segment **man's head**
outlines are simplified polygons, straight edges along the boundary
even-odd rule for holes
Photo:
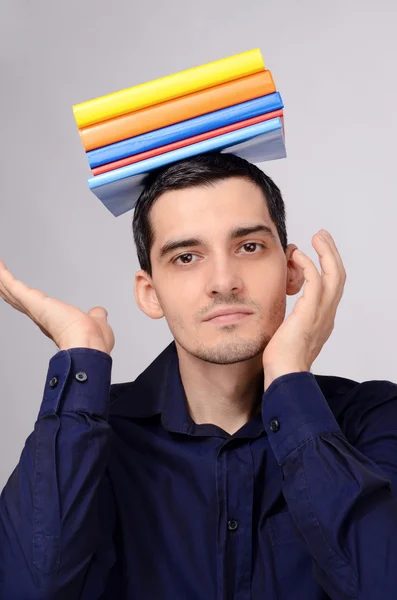
[[[145,181],[145,188],[135,207],[133,229],[141,270],[136,274],[135,291],[138,306],[151,318],[165,317],[177,344],[187,352],[208,362],[227,364],[249,359],[261,353],[285,317],[286,294],[297,294],[304,281],[301,269],[289,258],[296,246],[287,243],[284,203],[280,191],[271,179],[255,166],[231,154],[212,153],[198,156],[170,165],[148,175]],[[250,311],[237,320],[231,317],[208,321],[214,311],[225,308]]]

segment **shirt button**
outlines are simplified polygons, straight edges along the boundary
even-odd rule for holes
[[[227,526],[229,531],[234,531],[238,529],[239,524],[237,520],[231,519],[233,520],[229,520]]]
[[[50,380],[49,384],[51,388],[57,387],[55,386],[57,385],[59,380],[57,376],[55,376]]]
[[[276,419],[272,419],[269,424],[269,427],[272,432],[276,432],[279,431],[280,428],[280,424],[278,420]]]
[[[83,382],[87,380],[88,378],[87,374],[86,373],[81,371],[75,374],[75,379],[80,382]]]

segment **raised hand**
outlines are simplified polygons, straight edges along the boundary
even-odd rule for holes
[[[312,238],[312,244],[319,256],[322,272],[321,276],[312,260],[297,249],[292,253],[291,258],[302,268],[305,281],[303,294],[297,301],[292,311],[277,330],[267,346],[263,354],[263,363],[265,378],[265,391],[274,379],[284,374],[302,371],[310,371],[311,366],[333,331],[336,312],[343,293],[346,277],[345,268],[332,236],[326,230],[321,230]]]
[[[99,350],[110,354],[115,344],[114,334],[107,321],[108,312],[102,307],[94,307],[86,313],[77,308],[50,297],[38,289],[29,287],[21,281],[16,279],[0,258],[0,297],[14,308],[25,314],[38,326],[41,331],[57,345],[60,350],[76,347],[87,347]]]

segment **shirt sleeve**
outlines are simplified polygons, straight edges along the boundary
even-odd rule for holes
[[[314,573],[319,583],[332,600],[343,600],[347,598],[392,600],[396,597],[397,581],[397,501],[392,492],[392,479],[397,477],[397,460],[390,461],[391,456],[397,457],[397,385],[387,385],[385,402],[375,402],[377,409],[372,406],[373,420],[366,419],[366,425],[354,446],[346,439],[315,378],[309,371],[284,375],[273,381],[263,396],[262,414],[271,447],[281,469],[283,492],[291,515],[312,557]],[[387,423],[379,415],[387,404]],[[365,455],[358,447],[371,450]],[[376,391],[385,390],[384,386],[377,386]]]
[[[97,507],[97,491],[103,479],[109,456],[111,437],[111,429],[108,422],[112,357],[102,351],[84,348],[75,348],[60,351],[50,359],[41,407],[33,431],[26,441],[19,462],[1,493],[0,502],[0,597],[12,600],[48,598],[59,600],[77,599],[81,597],[85,575],[100,538]],[[109,506],[109,523],[111,520],[111,511]],[[91,595],[92,600],[100,595]]]

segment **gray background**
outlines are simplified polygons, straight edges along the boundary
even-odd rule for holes
[[[260,165],[282,188],[287,208],[289,238],[318,263],[310,238],[321,226],[333,233],[345,265],[348,277],[333,333],[313,366],[313,373],[333,374],[356,379],[397,379],[395,340],[397,332],[395,231],[397,216],[395,173],[396,108],[397,4],[392,0],[275,1],[241,0],[154,0],[138,1],[70,0],[56,3],[49,0],[0,0],[0,167],[0,256],[17,278],[85,311],[97,304],[107,307],[116,338],[111,381],[132,381],[172,339],[165,321],[152,321],[136,307],[133,291],[134,275],[138,267],[131,231],[132,212],[115,219],[88,189],[86,181],[90,173],[71,108],[73,104],[259,46],[284,100],[288,159]],[[25,315],[0,302],[0,483],[2,487],[17,462],[26,437],[32,430],[42,397],[49,360],[58,350]],[[297,299],[288,297],[288,313]]]

